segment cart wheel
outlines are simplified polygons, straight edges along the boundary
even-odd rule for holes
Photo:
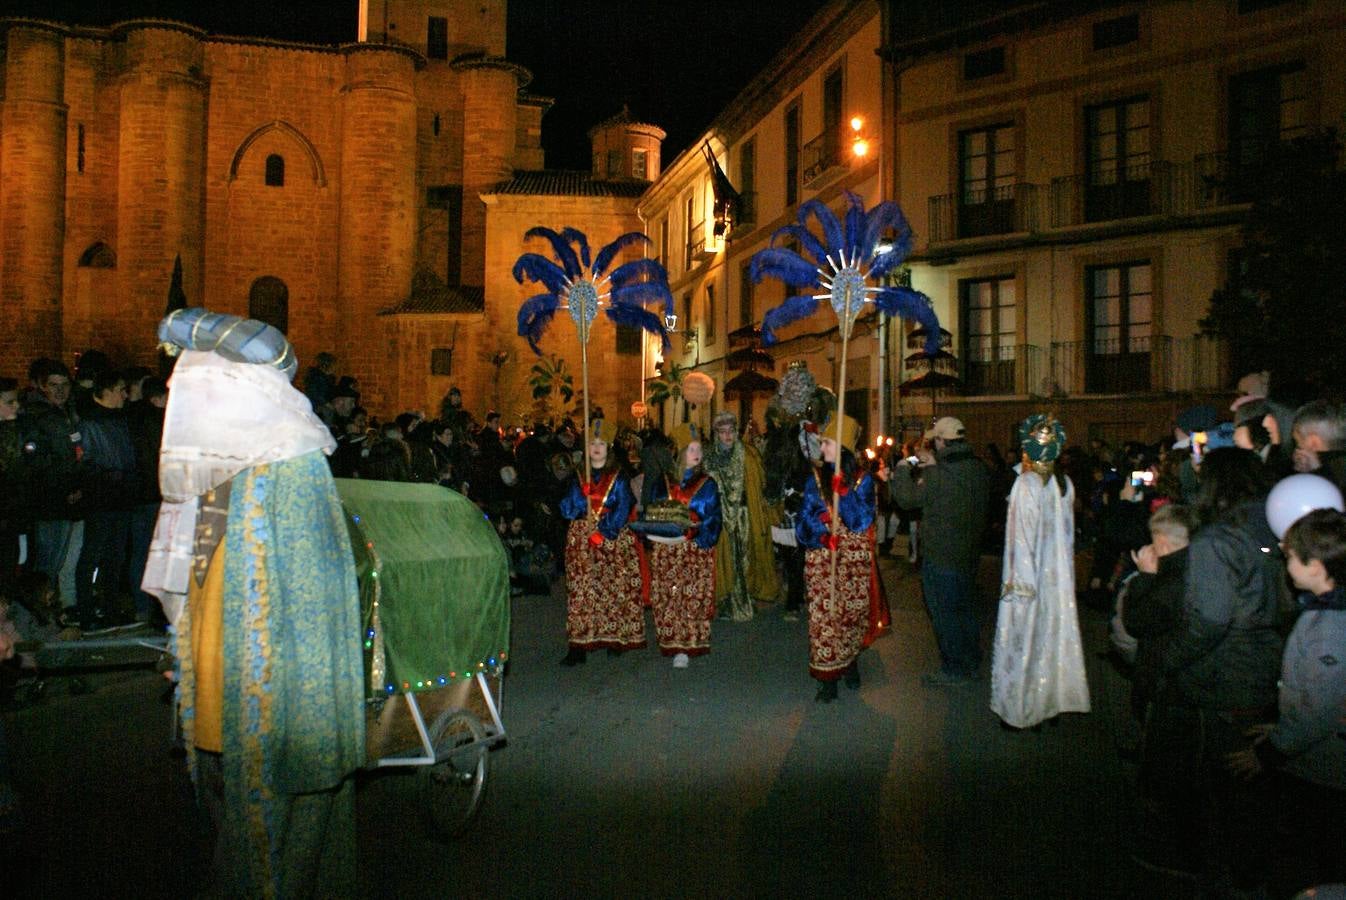
[[[456,837],[464,831],[479,807],[484,790],[488,765],[485,728],[473,714],[461,709],[451,709],[439,714],[429,733],[438,763],[420,770],[430,822],[444,837]]]

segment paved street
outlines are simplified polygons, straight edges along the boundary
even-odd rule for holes
[[[1180,896],[1175,885],[1143,880],[1125,855],[1128,768],[1114,751],[1114,733],[1126,715],[1126,684],[1098,654],[1105,644],[1105,622],[1095,613],[1083,615],[1095,711],[1034,733],[1004,732],[987,706],[987,686],[934,690],[921,687],[917,677],[935,664],[934,642],[921,604],[918,580],[906,562],[883,562],[895,626],[861,661],[863,686],[828,706],[814,703],[804,622],[786,622],[775,609],[746,624],[715,622],[712,654],[676,671],[653,649],[616,658],[594,653],[585,666],[562,669],[564,610],[560,597],[515,599],[513,645],[503,710],[510,741],[492,755],[486,802],[470,834],[446,845],[431,838],[411,779],[394,772],[362,779],[359,808],[363,891],[378,897],[783,897],[850,894],[857,897],[1072,897]],[[161,682],[150,673],[119,672],[97,676],[92,696],[65,696],[65,679],[56,679],[46,701],[4,717],[16,778],[39,849],[23,858],[38,895],[189,896],[206,848],[177,763],[166,754],[167,708],[158,702]],[[981,608],[989,641],[998,560],[986,557]]]

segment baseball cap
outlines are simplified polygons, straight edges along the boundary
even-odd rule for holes
[[[937,437],[946,440],[960,440],[965,438],[965,426],[958,418],[945,416],[937,419],[931,427],[924,433],[924,440],[930,440]]]

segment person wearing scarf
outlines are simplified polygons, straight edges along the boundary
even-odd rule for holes
[[[805,484],[802,506],[795,525],[797,543],[805,550],[805,582],[808,601],[809,674],[821,683],[815,700],[829,703],[837,698],[837,681],[843,679],[848,687],[859,688],[858,656],[890,623],[877,581],[874,559],[874,525],[876,514],[876,491],[873,475],[858,468],[854,454],[859,428],[854,418],[842,416],[842,447],[835,442],[835,424],[829,423],[820,428],[822,464]],[[832,522],[832,502],[834,494],[839,496],[839,523]],[[835,558],[835,589],[832,574],[834,554]]]
[[[700,430],[684,423],[671,434],[676,448],[677,460],[673,471],[663,473],[653,488],[651,498],[654,502],[673,500],[687,507],[692,525],[676,544],[654,539],[650,555],[650,593],[657,639],[662,655],[673,657],[673,667],[685,668],[692,656],[704,655],[710,651],[711,620],[715,612],[715,547],[721,532],[721,510],[718,486],[702,467],[702,444]]]
[[[179,351],[166,410],[159,471],[163,500],[142,587],[159,598],[174,633],[179,671],[178,704],[189,765],[200,796],[219,823],[213,886],[204,887],[227,896],[349,896],[357,892],[353,771],[364,764],[365,730],[360,608],[354,563],[342,509],[326,460],[335,443],[305,396],[290,384],[297,363],[281,332],[260,322],[189,308],[176,311],[161,322],[158,336],[167,349]]]
[[[567,589],[567,625],[568,651],[561,664],[569,666],[585,663],[587,651],[605,648],[614,656],[626,650],[645,648],[641,571],[634,536],[627,527],[636,501],[627,479],[622,473],[618,454],[610,452],[615,428],[600,418],[590,422],[587,445],[591,474],[589,482],[578,471],[559,507],[563,516],[570,520],[565,547],[565,570]]]

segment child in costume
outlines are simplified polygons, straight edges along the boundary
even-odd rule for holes
[[[566,538],[565,555],[568,652],[561,664],[569,666],[584,663],[588,651],[606,647],[614,655],[629,649],[642,649],[646,644],[642,603],[642,579],[634,535],[627,527],[636,501],[617,454],[610,452],[615,426],[599,418],[590,423],[587,445],[591,476],[587,483],[578,471],[560,507],[562,515],[571,521]]]
[[[655,510],[667,509],[670,501],[684,509],[690,524],[677,544],[654,537],[649,559],[651,600],[658,643],[662,654],[673,657],[674,668],[686,668],[690,657],[709,653],[711,621],[715,613],[715,547],[721,531],[721,512],[718,485],[702,467],[703,453],[700,430],[684,423],[671,434],[677,450],[676,472],[666,472],[652,488],[650,515]]]
[[[837,698],[837,681],[843,678],[849,687],[858,688],[860,681],[856,658],[888,622],[886,612],[875,616],[877,593],[874,566],[874,524],[876,516],[876,492],[873,475],[859,470],[854,453],[859,427],[853,418],[842,416],[842,446],[837,446],[834,422],[820,428],[822,464],[805,484],[803,503],[795,525],[798,544],[805,549],[805,582],[808,599],[810,675],[821,682],[816,698],[820,702],[831,702]],[[833,529],[832,504],[834,493],[839,499],[840,522]],[[835,583],[832,576],[834,553],[836,557]],[[880,470],[879,477],[886,478],[886,470]]]

